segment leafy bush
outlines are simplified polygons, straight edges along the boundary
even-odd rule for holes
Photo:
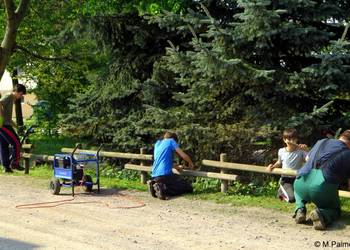
[[[277,190],[279,185],[278,182],[274,181],[265,182],[263,185],[253,182],[252,182],[248,184],[243,184],[237,181],[232,184],[234,185],[229,186],[228,194],[237,195],[250,195],[254,196],[265,195],[273,195],[275,194]]]
[[[36,128],[35,133],[38,134],[47,135],[49,136],[58,134],[57,128],[58,116],[52,110],[50,104],[50,102],[43,100],[39,100],[36,104],[32,105],[33,110],[33,114],[30,119],[26,121],[26,125],[35,125]]]
[[[136,181],[140,179],[140,173],[137,171],[130,170],[126,169],[121,170],[110,166],[106,166],[100,173],[102,177],[113,178],[121,179],[130,180]]]
[[[197,177],[192,184],[194,191],[194,192],[201,193],[206,192],[204,193],[217,192],[220,190],[220,180],[214,179],[205,178]]]
[[[265,196],[275,196],[279,185],[277,180],[264,180],[260,178],[257,179],[261,181],[253,181],[249,183],[243,183],[238,181],[230,182],[228,191],[226,195],[234,195]],[[203,178],[199,177],[194,180],[192,184],[195,192],[198,193],[214,193],[220,191],[220,187],[221,181],[216,179]]]

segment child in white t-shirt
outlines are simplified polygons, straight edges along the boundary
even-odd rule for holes
[[[307,146],[304,144],[298,144],[298,135],[296,129],[292,128],[293,129],[288,129],[284,130],[283,135],[283,140],[286,145],[286,147],[279,149],[278,154],[278,160],[273,164],[269,164],[267,168],[270,171],[278,167],[282,167],[282,169],[289,169],[296,170],[300,169],[303,165],[305,161],[307,154]],[[295,202],[294,192],[293,185],[296,177],[286,176],[281,176],[280,182],[280,186],[278,192],[278,197],[282,200],[284,200],[291,203]]]

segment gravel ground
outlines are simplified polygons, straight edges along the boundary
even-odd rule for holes
[[[62,195],[54,196],[49,193],[48,189],[44,188],[45,181],[17,176],[1,175],[0,196],[0,249],[176,249],[312,249],[323,248],[350,249],[350,238],[349,227],[341,221],[336,223],[330,230],[323,232],[313,230],[312,226],[304,225],[295,225],[289,214],[261,208],[254,208],[236,207],[199,200],[192,200],[181,197],[163,201],[149,197],[147,193],[143,192],[120,191],[124,196],[117,196],[118,191],[103,189],[100,195],[78,195],[74,201],[84,203],[74,204],[65,203],[59,206],[49,208],[17,209],[16,205],[66,199],[70,199],[69,190],[65,190]],[[130,209],[120,209],[117,207],[132,206],[138,206],[141,200],[146,206]]]

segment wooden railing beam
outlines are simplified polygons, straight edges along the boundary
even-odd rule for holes
[[[145,154],[128,153],[116,152],[100,151],[100,156],[103,157],[115,158],[128,159],[145,160],[152,161],[153,159],[153,155]],[[97,152],[93,150],[81,150],[80,149],[76,150],[77,155],[78,154],[81,153],[93,154]],[[62,147],[61,152],[66,153],[72,153],[74,149],[72,148],[63,148]]]

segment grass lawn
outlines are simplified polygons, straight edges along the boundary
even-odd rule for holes
[[[74,148],[77,142],[84,143],[84,140],[79,140],[72,138],[64,137],[42,136],[32,136],[31,138],[30,136],[30,141],[34,146],[32,153],[35,154],[52,155],[61,152],[61,148],[66,147]]]

